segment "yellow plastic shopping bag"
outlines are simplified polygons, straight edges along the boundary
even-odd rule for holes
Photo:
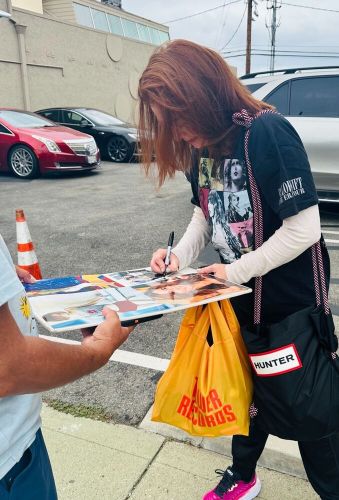
[[[231,304],[226,300],[192,308],[187,310],[181,324],[177,340],[169,366],[157,384],[152,420],[167,423],[180,428],[192,435],[210,437],[239,434],[248,435],[249,425],[249,407],[252,401],[252,378],[246,349],[241,336],[239,325]],[[210,328],[214,343],[210,346],[206,338]]]

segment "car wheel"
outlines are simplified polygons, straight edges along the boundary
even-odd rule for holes
[[[8,158],[8,165],[10,169],[14,175],[20,178],[31,179],[36,177],[40,174],[38,160],[33,151],[28,147],[24,145],[17,145],[11,149]]]
[[[130,146],[128,142],[124,138],[120,136],[112,136],[107,143],[106,148],[107,157],[114,162],[121,162],[121,163],[129,161],[131,156],[130,153]]]

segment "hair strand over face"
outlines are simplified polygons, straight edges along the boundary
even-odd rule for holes
[[[147,174],[155,154],[157,164],[159,185],[168,177],[173,177],[176,171],[187,171],[191,168],[192,146],[181,139],[176,128],[183,125],[206,144],[211,154],[218,155],[231,153],[240,129],[232,121],[232,114],[245,108],[252,115],[263,109],[271,109],[271,106],[254,98],[233,73],[228,65],[219,54],[212,50],[186,40],[174,40],[159,47],[151,57],[140,79],[138,92],[139,96],[139,136],[143,162]]]

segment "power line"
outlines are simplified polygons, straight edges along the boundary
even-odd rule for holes
[[[223,31],[226,25],[227,17],[227,8],[225,8],[226,6],[226,0],[224,0],[223,9],[221,16],[221,21],[220,26],[218,32],[216,36],[215,42],[215,46],[216,48],[219,44],[219,41],[221,37]]]
[[[323,47],[327,49],[330,48],[334,48],[338,47],[339,49],[339,45],[334,45],[330,44],[326,45],[321,45],[315,44],[317,45],[309,44],[304,45],[298,44],[289,45],[287,44],[282,44],[278,46],[282,48],[277,49],[280,50],[284,50],[289,47],[294,47],[292,48],[297,49],[297,47],[302,47],[303,49],[307,48],[306,49],[314,47],[317,49],[321,49]],[[245,48],[242,46],[234,46],[229,48],[229,50],[234,51],[238,50],[242,50]],[[256,49],[261,49],[267,47],[265,46],[267,45],[258,43],[253,47]],[[328,50],[324,50],[323,53],[324,51],[326,52]],[[291,50],[293,49],[289,49],[287,50]]]
[[[232,36],[227,42],[220,50],[221,51],[231,42],[237,33],[240,28],[241,25],[245,16],[246,11],[247,9],[247,5],[245,5],[245,8],[243,14],[237,27],[235,31]]]
[[[324,58],[331,59],[339,57],[339,53],[333,53],[333,55],[323,55],[301,54],[281,54],[278,52],[275,53],[276,57],[291,57],[316,58],[316,59],[320,58]],[[233,58],[246,56],[246,52],[241,53],[233,55],[221,54],[224,56],[228,59]],[[270,54],[269,50],[268,52],[261,53],[263,52],[252,52],[253,57],[254,56],[266,56],[266,57]]]
[[[223,4],[215,7],[186,16],[174,19],[168,21],[164,21],[163,24],[168,24],[186,19],[190,18],[209,12],[219,9],[232,4],[238,3],[242,0],[234,0],[232,1],[227,3],[223,3]],[[295,4],[287,2],[284,1],[284,5],[295,7],[305,8],[308,9],[321,11],[326,12],[330,12],[339,13],[339,10],[316,7],[305,5]]]
[[[288,3],[284,1],[284,5],[286,5],[296,7],[304,8],[314,10],[329,12],[332,12],[339,13],[339,10],[329,9],[317,7],[310,6],[304,5],[294,4]]]
[[[202,11],[186,16],[167,21],[164,21],[163,24],[168,24],[186,19],[201,15],[202,14],[219,9],[229,5],[241,2],[243,0],[234,0],[227,3]]]
[[[288,52],[300,52],[306,49],[311,49],[312,52],[316,52],[316,49],[320,49],[324,48],[323,50],[319,50],[319,53],[330,53],[330,50],[339,48],[339,45],[331,45],[333,44],[327,45],[296,45],[298,44],[288,45],[282,44],[278,50]],[[253,50],[267,50],[265,44],[261,44],[257,43],[259,44],[252,45]],[[232,47],[229,47],[229,52],[235,52],[244,50],[244,46],[236,46]],[[288,47],[293,47],[293,49],[289,49]],[[302,49],[298,49],[299,46]]]
[[[283,48],[290,47],[296,48],[298,46],[306,48],[314,47],[319,48],[324,47],[328,48],[329,47],[333,48],[334,47],[339,47],[339,45],[327,44],[328,45],[312,44],[304,44],[306,45],[298,44],[282,44],[279,46]],[[266,44],[262,44],[258,43],[257,45],[256,43],[256,48],[262,47],[266,47]],[[232,50],[236,50],[236,47],[233,47]],[[241,49],[244,47],[240,47]]]
[[[332,54],[335,55],[339,54],[337,52],[323,51],[314,51],[292,50],[288,50],[278,49],[277,51],[278,53],[295,54],[300,54],[300,55],[304,54],[308,54],[312,53],[313,54],[328,55]],[[221,53],[226,54],[232,54],[236,52],[240,52],[244,50],[245,49],[241,48],[239,49],[235,49],[227,51],[228,52],[224,51]],[[257,46],[258,47],[253,47],[253,50],[258,50],[265,51],[270,54],[270,49],[264,49]]]

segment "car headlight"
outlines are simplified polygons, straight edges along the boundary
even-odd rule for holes
[[[128,133],[128,136],[134,140],[138,139],[137,138],[137,134],[133,133]]]
[[[49,151],[53,153],[57,153],[61,151],[59,147],[56,143],[56,142],[50,139],[36,135],[32,135],[32,137],[45,144],[45,145]]]

